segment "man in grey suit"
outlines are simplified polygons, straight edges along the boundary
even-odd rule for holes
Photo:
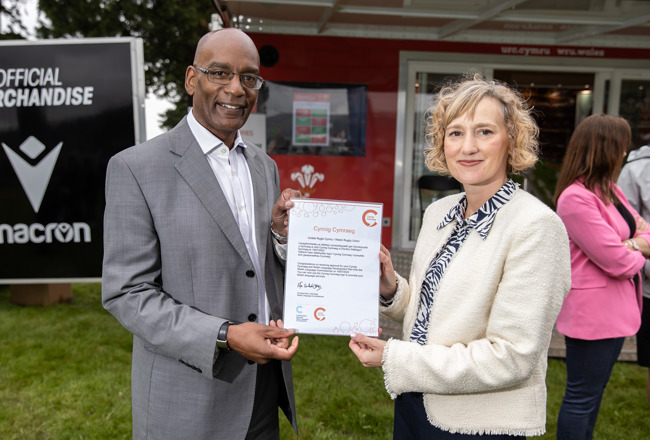
[[[242,141],[239,132],[255,104],[263,80],[259,76],[259,56],[252,39],[237,29],[224,29],[206,34],[198,43],[193,64],[186,69],[185,89],[193,98],[192,110],[174,129],[142,144],[127,149],[112,157],[107,168],[102,303],[133,334],[132,379],[133,439],[279,439],[278,406],[297,429],[290,360],[298,348],[298,338],[282,326],[283,285],[282,266],[286,253],[287,211],[300,192],[288,189],[280,192],[277,164],[257,147]]]

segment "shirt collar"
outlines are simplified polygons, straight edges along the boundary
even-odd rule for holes
[[[225,143],[213,134],[196,120],[191,109],[190,110],[187,117],[189,127],[204,154],[208,154]],[[244,148],[246,147],[238,130],[234,144],[235,148],[240,146]]]
[[[440,229],[450,223],[455,219],[460,223],[466,221],[470,227],[474,228],[485,241],[490,230],[497,212],[501,207],[511,199],[514,193],[520,186],[510,179],[478,210],[478,211],[465,220],[464,215],[467,205],[466,195],[463,195],[457,204],[453,206],[437,228]]]

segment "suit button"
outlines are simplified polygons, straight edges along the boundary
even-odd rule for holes
[[[255,272],[252,270],[247,270],[246,272],[246,276],[250,278],[254,277],[255,276]]]
[[[258,319],[257,318],[256,314],[253,314],[253,313],[248,316],[248,321],[253,322],[254,322]]]

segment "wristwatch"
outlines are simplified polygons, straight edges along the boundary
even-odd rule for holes
[[[288,242],[288,238],[279,234],[273,228],[271,223],[271,227],[270,229],[273,236],[280,244],[285,244]]]
[[[630,242],[632,246],[633,246],[636,251],[640,251],[640,247],[639,246],[636,242],[636,241],[632,239],[628,239],[628,242]]]
[[[222,324],[219,330],[217,336],[217,340],[216,344],[219,349],[225,351],[229,351],[230,349],[227,339],[227,335],[228,329],[230,325],[235,324],[231,321],[227,321]]]

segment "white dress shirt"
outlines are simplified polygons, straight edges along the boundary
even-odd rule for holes
[[[258,323],[269,324],[270,307],[265,289],[264,271],[261,269],[254,227],[255,222],[254,199],[252,182],[249,169],[243,152],[246,147],[242,140],[240,133],[238,132],[232,150],[197,121],[190,110],[187,117],[189,127],[206,157],[228,202],[233,215],[238,225],[253,264],[258,283]]]

